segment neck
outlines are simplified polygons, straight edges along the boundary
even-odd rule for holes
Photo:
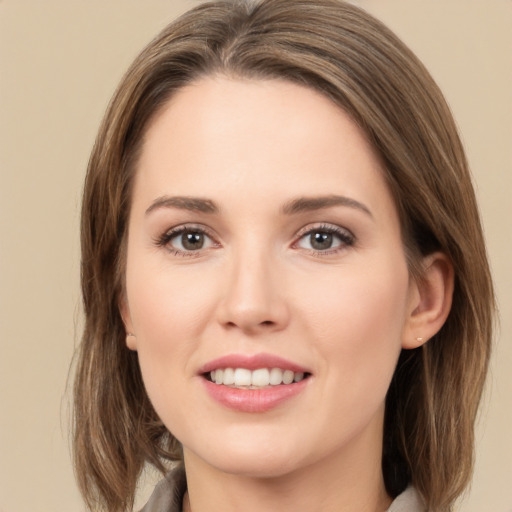
[[[264,510],[274,512],[288,512],[302,510],[310,512],[384,512],[390,506],[391,500],[386,492],[382,475],[380,451],[376,457],[375,446],[368,447],[367,438],[362,440],[365,453],[360,450],[341,450],[304,467],[283,475],[268,477],[257,477],[226,473],[210,465],[185,449],[185,463],[189,492],[184,501],[184,512],[209,512],[213,510],[223,510],[223,512],[260,512]]]

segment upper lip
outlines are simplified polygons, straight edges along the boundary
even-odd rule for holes
[[[200,368],[198,373],[204,374],[216,369],[233,368],[244,368],[250,370],[254,370],[262,368],[279,368],[283,370],[290,370],[296,372],[310,373],[306,368],[296,363],[275,355],[263,353],[253,355],[237,354],[231,354],[220,357],[206,363]]]

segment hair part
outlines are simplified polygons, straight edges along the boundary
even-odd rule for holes
[[[382,163],[383,171],[399,212],[405,250],[413,277],[421,280],[421,257],[439,249],[449,257],[456,272],[452,310],[442,330],[422,348],[402,352],[387,397],[384,435],[383,472],[388,493],[394,497],[412,482],[422,495],[429,510],[448,511],[469,482],[473,461],[474,424],[489,360],[494,308],[493,291],[479,216],[466,158],[451,113],[440,91],[420,61],[388,28],[361,9],[338,0],[213,1],[197,6],[167,27],[145,48],[127,72],[108,107],[89,161],[83,196],[81,234],[82,256],[81,277],[85,322],[75,381],[74,457],[79,486],[89,508],[119,512],[132,507],[137,480],[146,462],[165,472],[169,461],[181,461],[181,447],[157,416],[144,389],[136,353],[130,352],[124,343],[126,334],[118,307],[124,293],[125,258],[133,176],[149,122],[177,90],[205,76],[219,74],[248,79],[285,79],[321,92],[348,113],[365,134]]]

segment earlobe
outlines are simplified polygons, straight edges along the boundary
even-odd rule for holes
[[[424,344],[439,331],[445,322],[451,309],[454,284],[454,272],[452,263],[444,253],[436,252],[424,258],[423,265],[424,271],[420,279],[414,283],[414,290],[411,294],[410,309],[404,327],[402,341],[402,348],[407,349],[416,348]]]
[[[123,323],[125,327],[126,335],[126,344],[129,349],[136,351],[137,349],[137,340],[135,335],[133,332],[133,327],[131,319],[131,316],[126,298],[127,297],[123,297],[119,302],[119,308]]]
[[[134,334],[130,332],[127,332],[126,337],[126,344],[129,349],[135,351],[137,350],[137,340]]]

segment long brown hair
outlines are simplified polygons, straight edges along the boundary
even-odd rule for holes
[[[75,394],[74,455],[79,485],[89,507],[117,512],[131,508],[138,476],[148,461],[164,472],[169,461],[181,459],[180,445],[157,417],[143,386],[136,353],[128,351],[118,304],[123,291],[126,238],[132,180],[147,123],[176,90],[202,76],[218,73],[239,77],[286,79],[321,92],[346,111],[363,130],[379,156],[400,215],[404,246],[412,275],[421,279],[420,257],[438,249],[446,254],[455,268],[455,288],[451,313],[439,333],[421,348],[402,352],[387,398],[384,434],[383,473],[388,493],[394,498],[411,482],[423,496],[429,511],[448,511],[470,480],[473,460],[474,423],[488,365],[494,313],[493,292],[482,232],[466,158],[449,109],[435,82],[411,51],[386,27],[358,7],[336,0],[264,0],[260,1],[215,1],[198,6],[167,27],[137,58],[124,77],[107,110],[89,161],[82,206],[82,285],[85,325],[76,371]]]

